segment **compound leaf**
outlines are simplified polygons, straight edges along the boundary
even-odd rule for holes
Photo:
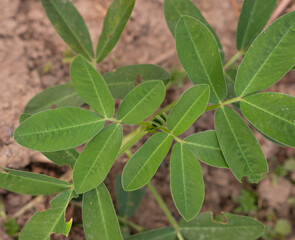
[[[164,228],[156,229],[133,235],[129,237],[126,238],[126,240],[175,240],[176,234],[174,229],[169,227]]]
[[[121,178],[122,177],[118,175],[116,178],[115,187],[115,191],[117,203],[117,208],[120,216],[124,217],[123,218],[127,219],[133,216],[142,200],[144,196],[145,192],[145,188],[130,192],[126,192],[122,187]]]
[[[235,83],[235,91],[237,96],[244,96],[258,92],[271,86],[279,80],[294,66],[295,60],[295,46],[294,42],[295,34],[295,12],[293,11],[281,17],[272,24],[261,34],[257,37],[247,52],[239,68]]]
[[[80,107],[84,102],[77,93],[72,83],[65,83],[48,88],[43,91],[32,98],[25,107],[24,112],[30,114],[35,114],[41,111],[47,110],[55,108],[66,107]]]
[[[73,51],[82,55],[90,61],[94,58],[93,51],[92,43],[90,37],[87,27],[82,17],[72,3],[68,0],[41,0],[44,9],[47,15],[53,26],[62,39],[71,47]]]
[[[181,221],[180,224],[181,231],[185,238],[189,239],[218,240],[238,239],[243,240],[255,240],[259,238],[263,234],[264,230],[264,225],[258,221],[250,217],[235,215],[228,213],[223,213],[226,220],[225,222],[218,222],[213,219],[213,214],[209,212],[205,212],[199,214],[195,219],[189,222]]]
[[[215,124],[217,136],[222,151],[226,161],[229,167],[232,171],[236,178],[241,182],[242,178],[245,176],[249,177],[250,182],[254,182],[256,183],[261,179],[263,174],[268,171],[267,161],[266,163],[265,157],[257,140],[252,132],[237,112],[236,112],[231,108],[225,107],[217,110],[215,114]]]
[[[80,194],[90,190],[94,188],[104,181],[112,166],[115,160],[120,149],[122,142],[123,132],[121,126],[116,124],[110,124],[98,133],[86,146],[80,155],[75,165],[73,172],[73,181],[76,192]]]
[[[279,93],[266,93],[266,92],[249,96],[245,98],[241,101],[241,108],[242,112],[249,121],[251,123],[260,131],[267,136],[283,144],[293,147],[295,147],[295,98],[291,96]]]
[[[85,234],[87,240],[104,240],[108,239],[113,240],[123,240],[118,221],[113,205],[112,200],[106,187],[103,182],[96,188],[90,191],[83,194],[82,215]]]
[[[120,105],[117,112],[117,119],[126,124],[136,124],[152,114],[160,105],[163,101],[165,96],[165,87],[162,81],[149,81],[143,83],[139,85],[131,91],[129,93],[124,99]]]
[[[170,79],[170,75],[167,71],[160,67],[156,65],[148,64],[138,64],[136,65],[130,65],[118,68],[113,71],[105,73],[103,76],[114,98],[122,99],[134,88],[134,84],[139,81],[143,82],[151,80],[162,80],[166,85]]]
[[[176,135],[179,135],[186,131],[196,120],[205,110],[208,103],[209,98],[210,94],[210,90],[209,86],[204,84],[199,84],[201,85],[194,86],[190,88],[183,94],[174,107],[171,111],[167,120],[167,125],[168,129]]]
[[[223,73],[222,63],[218,49],[218,46],[214,37],[208,28],[198,20],[188,16],[182,16],[179,21],[176,28],[176,46],[179,60],[186,71],[189,77],[194,84],[206,83],[210,85],[210,103],[216,104],[223,100],[226,96],[227,91]]]
[[[27,223],[23,229],[20,235],[20,240],[49,240],[51,233],[61,234],[68,235],[71,228],[72,223],[72,219],[68,222],[65,221],[65,211],[67,206],[69,202],[73,196],[72,190],[68,190],[63,192],[51,201],[51,206],[52,208],[45,211],[35,213],[31,219]]]
[[[80,145],[98,133],[106,122],[96,113],[80,108],[68,107],[66,108],[60,108],[52,110],[43,111],[32,116],[23,122],[14,132],[14,138],[16,142],[28,148],[39,151],[49,152],[72,148]]]
[[[228,168],[228,166],[225,160],[219,145],[218,140],[216,135],[216,131],[212,130],[208,130],[191,135],[184,139],[184,145],[192,151],[199,160],[211,166],[216,167],[224,168]]]
[[[55,163],[60,166],[64,165],[65,164],[69,165],[72,169],[73,168],[79,156],[79,152],[75,149],[73,148],[71,149],[67,149],[54,152],[42,152],[42,154]]]
[[[157,133],[150,138],[130,159],[127,163],[123,171],[122,176],[122,185],[125,191],[132,191],[140,188],[149,182],[156,172],[162,161],[168,152],[170,148],[172,143],[173,137],[165,133]]]
[[[202,174],[202,170],[200,164],[192,152],[185,146],[181,143],[176,143],[173,148],[171,156],[170,165],[170,175],[171,177],[170,184],[172,196],[177,209],[183,218],[187,221],[189,221],[193,219],[201,209],[204,199],[205,190],[204,185]]]
[[[71,65],[70,72],[70,76],[76,90],[83,100],[89,104],[92,107],[99,113],[105,117],[112,117],[114,113],[115,109],[114,102],[113,98],[108,88],[106,83],[100,73],[88,62],[81,56],[77,56],[74,60]]]
[[[96,55],[96,60],[99,64],[111,51],[114,47],[118,41],[129,19],[133,9],[136,0],[114,0],[108,9],[104,22],[103,29],[97,46]]]
[[[173,36],[175,36],[175,31],[177,23],[181,17],[182,16],[186,15],[194,18],[198,20],[204,24],[210,31],[214,36],[218,44],[219,51],[221,55],[222,60],[224,61],[224,54],[222,46],[218,37],[216,33],[209,23],[208,23],[199,10],[196,5],[189,0],[165,0],[164,3],[164,10],[166,21],[167,24],[169,29]]]
[[[0,172],[0,187],[13,192],[21,194],[36,195],[48,195],[60,192],[70,187],[71,186],[67,183],[58,179],[44,175],[28,172],[4,168],[5,172]]]
[[[267,23],[276,5],[277,0],[245,0],[240,14],[238,26],[237,31],[237,48],[240,50],[245,49],[249,47],[253,41],[259,34],[263,29]]]

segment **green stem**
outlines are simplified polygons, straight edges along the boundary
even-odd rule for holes
[[[139,233],[144,231],[146,230],[145,228],[130,221],[129,221],[126,219],[120,216],[117,216],[117,217],[119,221],[120,222],[126,225],[127,225],[135,230]]]
[[[228,60],[228,63],[227,61],[223,67],[223,70],[225,70],[237,61],[240,57],[244,55],[246,53],[242,50],[239,51],[232,57]]]
[[[173,227],[176,231],[177,237],[178,235],[179,240],[184,240],[184,239],[181,233],[180,228],[178,224],[167,207],[165,203],[160,195],[155,188],[151,182],[150,181],[147,185],[147,186],[160,206],[163,211],[167,217],[169,221]]]

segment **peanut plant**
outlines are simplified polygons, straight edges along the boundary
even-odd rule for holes
[[[214,167],[229,169],[240,183],[244,179],[257,184],[269,168],[263,152],[252,131],[242,116],[258,131],[270,140],[282,146],[295,147],[295,97],[275,92],[261,92],[279,81],[295,64],[295,11],[291,12],[279,18],[263,31],[276,4],[276,0],[244,0],[237,31],[237,54],[224,64],[225,55],[217,35],[196,6],[189,0],[164,0],[164,11],[167,24],[175,40],[179,60],[194,86],[185,91],[177,101],[160,108],[170,83],[170,74],[159,66],[148,64],[124,66],[103,75],[97,71],[97,64],[103,61],[117,43],[133,10],[135,0],[114,0],[108,9],[95,54],[85,22],[70,0],[41,0],[45,11],[54,28],[67,45],[77,54],[70,66],[70,77],[73,82],[50,87],[30,100],[20,118],[20,124],[14,133],[14,138],[20,145],[40,152],[59,166],[66,164],[73,169],[70,179],[66,181],[43,175],[5,168],[0,173],[0,187],[19,194],[40,195],[59,194],[51,201],[49,210],[37,212],[27,223],[20,233],[19,240],[49,240],[52,233],[68,235],[73,221],[65,221],[65,214],[68,204],[77,202],[76,198],[82,195],[82,217],[86,240],[123,240],[118,217],[122,226],[130,227],[139,233],[131,236],[123,231],[124,238],[130,240],[175,240],[193,240],[197,239],[210,240],[239,239],[250,240],[259,238],[264,232],[263,224],[252,218],[223,212],[222,220],[215,219],[210,212],[199,213],[204,200],[205,189],[200,161]],[[171,223],[171,227],[149,231],[129,221],[143,197],[145,184],[152,193]],[[174,203],[183,220],[177,222],[150,181],[171,148],[170,165],[170,188]],[[104,182],[116,158],[125,153],[130,157],[120,177],[116,181],[117,209],[119,217],[116,212]],[[205,112],[214,110],[215,129],[196,133],[183,139],[181,135]],[[148,140],[132,155],[129,149],[146,135]],[[123,134],[125,124],[137,126],[133,132]],[[114,99],[123,99],[116,112]],[[81,153],[74,148],[85,143],[85,147]],[[85,103],[89,104],[89,109],[80,107]],[[136,87],[137,77],[140,76],[140,83]],[[128,204],[131,198],[134,204]],[[237,66],[240,57],[242,62]]]

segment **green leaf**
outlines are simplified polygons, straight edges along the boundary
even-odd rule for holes
[[[169,29],[173,36],[175,36],[175,31],[177,23],[181,17],[182,16],[186,15],[194,18],[198,20],[204,24],[210,31],[212,33],[218,44],[219,51],[221,55],[222,60],[224,61],[224,54],[222,46],[218,37],[216,33],[209,23],[208,23],[199,10],[196,5],[189,0],[165,0],[164,3],[164,10],[166,21],[167,24]]]
[[[118,41],[129,19],[133,9],[136,0],[114,0],[108,9],[104,22],[103,29],[97,46],[96,55],[96,60],[99,64],[111,51],[114,47]]]
[[[77,10],[72,3],[68,0],[42,0],[42,4],[45,11],[47,15],[53,26],[62,39],[71,47],[73,51],[82,55],[86,58],[91,61],[94,57],[92,44],[88,30],[86,25],[83,19]]]
[[[105,239],[114,240],[123,240],[120,229],[118,221],[113,205],[112,200],[106,186],[102,183],[96,188],[88,192],[83,194],[83,203],[82,210],[83,224],[85,235],[87,240],[107,240]]]
[[[106,122],[96,113],[80,108],[69,107],[67,108],[62,108],[44,111],[36,114],[23,122],[14,132],[14,139],[21,145],[34,150],[47,152],[72,148],[80,145],[98,133]]]
[[[124,99],[120,105],[117,112],[117,119],[122,121],[122,123],[127,124],[136,124],[151,115],[160,106],[164,99],[165,95],[165,87],[162,81],[149,81],[143,83],[139,85],[131,91],[129,93]]]
[[[126,240],[175,240],[176,234],[174,229],[169,227],[164,228],[156,229],[133,235],[131,236],[126,238]]]
[[[214,37],[208,28],[201,22],[191,17],[185,16],[182,16],[179,21],[176,28],[176,46],[179,60],[186,71],[189,77],[194,84],[206,83],[210,85],[210,103],[216,104],[223,100],[226,96],[227,91],[223,73],[222,63],[218,49],[218,46]]]
[[[19,122],[20,124],[27,119],[33,115],[26,113],[22,113],[24,114],[21,114],[19,118]]]
[[[70,76],[76,90],[83,100],[86,102],[99,113],[105,117],[113,117],[115,109],[114,102],[113,98],[108,88],[106,83],[100,73],[89,63],[81,56],[77,56],[74,60],[71,65],[70,72]]]
[[[181,143],[176,143],[173,148],[171,156],[170,165],[170,177],[171,175],[170,185],[172,196],[177,209],[183,218],[187,221],[189,221],[193,219],[201,209],[204,199],[205,189],[202,174],[202,170],[200,165],[198,161],[192,152],[185,146]]]
[[[72,169],[73,168],[79,156],[79,152],[73,148],[72,149],[60,150],[61,151],[51,152],[42,152],[42,154],[55,163],[60,166],[64,165],[65,164],[69,165]]]
[[[51,205],[52,208],[45,211],[35,213],[25,226],[22,231],[20,235],[20,240],[46,240],[50,239],[51,232],[52,233],[68,235],[72,224],[72,218],[69,222],[65,222],[65,210],[69,202],[73,196],[72,190],[68,189],[70,190],[65,191],[60,194],[54,199],[52,200]]]
[[[33,97],[26,106],[24,112],[26,113],[33,114],[37,113],[41,111],[52,109],[52,108],[69,107],[73,106],[74,107],[80,107],[84,102],[78,95],[74,88],[72,83],[65,83],[67,84],[62,84],[51,87],[46,89],[42,92]]]
[[[168,129],[176,135],[179,135],[186,131],[196,120],[205,110],[208,103],[209,98],[210,94],[210,89],[208,85],[202,84],[200,85],[194,86],[190,88],[183,94],[174,107],[171,111],[167,120],[167,125]]]
[[[145,193],[145,188],[130,192],[123,191],[125,190],[122,188],[121,177],[119,174],[117,177],[116,175],[115,190],[116,198],[118,213],[119,211],[119,215],[126,219],[127,219],[133,216],[141,202],[143,198]]]
[[[88,143],[80,155],[75,165],[73,172],[73,181],[76,192],[80,194],[90,190],[96,187],[103,182],[110,170],[115,160],[120,149],[122,143],[123,131],[121,126],[116,124],[111,124],[107,126],[97,135]]]
[[[125,191],[132,191],[140,188],[149,182],[156,172],[162,161],[168,152],[172,143],[173,137],[165,133],[157,133],[150,138],[131,158],[127,163],[123,171],[122,176],[122,185]]]
[[[237,31],[237,48],[240,50],[248,48],[254,40],[259,34],[263,29],[267,23],[276,5],[277,0],[255,0],[257,1],[249,0],[245,0],[243,5],[239,19]]]
[[[160,67],[156,65],[148,64],[138,64],[136,65],[131,65],[118,68],[114,71],[108,72],[103,75],[104,78],[114,98],[123,99],[134,87],[135,83],[139,81],[143,82],[151,80],[162,80],[166,85],[170,79],[170,75],[167,71]]]
[[[219,145],[218,140],[216,135],[216,131],[212,130],[208,130],[210,131],[205,131],[201,132],[191,135],[184,139],[184,145],[190,149],[195,155],[199,160],[211,166],[216,167],[224,168],[228,168],[228,166],[225,160]]]
[[[264,225],[258,221],[252,218],[243,216],[235,215],[228,213],[224,213],[226,220],[225,222],[218,222],[213,219],[212,213],[208,212],[205,212],[198,215],[193,221],[189,222],[181,221],[180,224],[181,231],[185,238],[189,239],[218,240],[227,240],[231,239],[248,240],[255,240],[259,238],[263,234],[264,230]]]
[[[226,99],[229,99],[236,98],[235,89],[234,91],[235,80],[237,72],[237,70],[236,66],[225,71],[224,74],[226,82],[227,88],[227,95]],[[239,103],[240,102],[238,102],[232,103],[232,105],[237,108],[240,108]]]
[[[217,110],[215,114],[215,124],[217,136],[221,148],[226,161],[228,165],[237,179],[241,182],[243,177],[246,176],[248,177],[250,182],[254,182],[257,183],[262,177],[262,175],[268,171],[267,161],[266,163],[265,157],[257,140],[252,132],[237,112],[236,112],[231,108],[225,107]]]
[[[295,97],[279,93],[266,93],[266,92],[249,96],[245,98],[241,101],[241,108],[242,112],[249,121],[252,124],[260,131],[269,137],[283,144],[293,147],[295,147]]]
[[[21,194],[36,195],[48,195],[60,192],[70,187],[71,186],[67,183],[58,179],[44,175],[37,174],[33,173],[3,168],[8,172],[0,172],[0,187],[13,192]]]
[[[258,92],[271,86],[279,80],[290,70],[291,70],[295,63],[295,46],[294,42],[295,34],[295,12],[293,11],[281,17],[268,27],[263,33],[259,35],[250,47],[243,59],[237,74],[235,85],[235,91],[237,96],[244,96]]]

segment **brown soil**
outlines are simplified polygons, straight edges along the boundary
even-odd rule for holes
[[[62,62],[63,56],[66,46],[54,31],[44,13],[39,0],[0,0],[0,67],[1,71],[0,80],[1,85],[0,102],[0,166],[27,170],[59,177],[67,171],[67,167],[59,168],[52,164],[40,154],[22,147],[15,143],[12,136],[13,132],[18,125],[18,119],[28,101],[36,94],[48,87],[64,82],[69,81],[69,65]],[[164,0],[138,0],[131,18],[119,42],[108,58],[98,67],[101,72],[110,71],[117,67],[131,64],[146,63],[158,64],[167,69],[179,68],[174,41],[166,25],[162,9]],[[266,216],[273,212],[277,218],[283,217],[289,219],[295,229],[295,209],[286,201],[291,197],[295,197],[294,176],[294,172],[278,180],[275,185],[270,174],[257,185],[251,185],[247,183],[240,184],[228,170],[214,168],[202,165],[206,188],[206,196],[202,211],[212,210],[216,213],[223,211],[233,212],[238,204],[234,201],[239,195],[242,187],[251,189],[258,194],[260,211],[256,217],[263,221],[273,225],[273,221],[268,221]],[[238,18],[230,0],[201,0],[194,1],[214,28],[221,39],[227,59],[235,53],[235,31]],[[90,31],[95,46],[101,30],[104,16],[111,0],[73,0],[74,3],[84,18]],[[143,201],[132,220],[137,223],[147,228],[159,228],[170,224],[148,190]],[[270,173],[277,166],[281,165],[287,158],[295,157],[295,149],[278,147],[256,134],[268,159],[276,159],[270,162]],[[153,180],[157,188],[175,217],[180,218],[171,199],[169,187],[169,162],[167,158],[162,164]],[[5,205],[5,210],[8,215],[13,215],[25,204],[33,199],[29,196],[20,196],[0,189],[0,197]],[[295,71],[292,71],[270,90],[295,95]],[[187,132],[187,135],[195,132],[213,128],[213,112],[205,113]],[[121,157],[117,160],[106,182],[113,196],[114,177],[121,172],[127,158]],[[36,204],[34,208],[17,218],[17,222],[22,226],[35,211],[47,208],[49,197],[40,203]],[[166,102],[177,99],[184,90],[191,84],[187,82],[183,88],[173,87],[168,93]],[[84,239],[82,230],[78,227],[74,227],[68,239]],[[80,221],[79,210],[71,207],[68,213],[75,216],[75,220]],[[3,230],[2,226],[3,219],[0,218],[0,239],[10,239]],[[44,71],[44,66],[50,66],[48,71]],[[295,239],[295,233],[293,229],[293,235],[289,239]]]

